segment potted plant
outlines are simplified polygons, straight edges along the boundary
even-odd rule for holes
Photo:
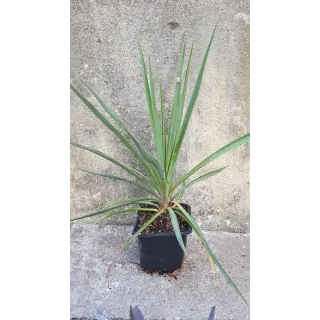
[[[207,253],[212,266],[216,265],[241,298],[247,303],[240,291],[223,268],[210,248],[191,212],[190,206],[181,202],[185,190],[190,187],[223,171],[225,167],[217,169],[193,179],[189,180],[195,173],[215,159],[249,141],[249,133],[226,145],[210,155],[181,177],[175,178],[175,169],[181,147],[199,92],[206,63],[214,36],[216,25],[208,44],[189,103],[185,103],[193,46],[191,48],[185,70],[183,75],[186,46],[186,40],[184,40],[178,69],[173,106],[170,119],[166,127],[162,96],[162,89],[160,84],[159,102],[157,102],[153,79],[150,55],[148,59],[148,73],[140,42],[139,47],[140,58],[146,97],[155,143],[156,156],[146,149],[123,121],[89,86],[85,84],[107,114],[101,112],[78,90],[71,83],[71,89],[85,104],[100,121],[111,131],[139,162],[144,171],[139,171],[97,150],[75,142],[71,142],[72,145],[89,151],[111,162],[128,173],[134,179],[128,179],[118,176],[91,171],[82,170],[89,173],[132,184],[148,193],[145,197],[126,199],[109,205],[97,211],[71,220],[76,220],[100,215],[102,220],[115,215],[131,212],[138,212],[136,223],[133,230],[132,235],[123,247],[122,252],[137,236],[139,240],[141,266],[147,269],[166,271],[172,271],[181,267],[186,248],[186,237],[193,230]],[[107,117],[114,119],[115,126]]]

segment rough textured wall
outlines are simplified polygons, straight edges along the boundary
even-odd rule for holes
[[[157,89],[160,78],[163,84],[165,109],[169,111],[172,104],[177,67],[183,36],[187,36],[187,53],[193,39],[194,43],[194,53],[190,81],[189,92],[193,87],[200,64],[217,16],[220,1],[202,0],[137,1],[121,0],[71,0],[71,78],[77,86],[82,87],[75,79],[79,75],[94,88],[97,93],[122,117],[149,148],[153,148],[152,139],[139,61],[136,34],[140,33],[145,54],[150,54],[153,62],[154,75]],[[183,146],[178,169],[178,175],[191,168],[220,147],[249,132],[249,0],[239,1],[232,5],[232,1],[226,0],[221,7],[223,11],[207,64],[200,93]],[[237,232],[249,232],[249,145],[245,145],[213,162],[198,174],[229,164],[228,169],[207,181],[202,182],[186,192],[184,201],[191,205],[193,213],[204,228]],[[110,202],[129,196],[141,195],[140,191],[129,185],[86,174],[76,169],[82,168],[93,169],[116,174],[120,173],[119,169],[112,164],[86,151],[71,147],[71,215],[77,216],[98,208]],[[71,93],[71,137],[73,141],[91,146],[133,166],[135,162],[112,134],[90,113],[79,99]],[[120,218],[113,218],[110,223],[131,224],[134,219],[134,213]],[[89,93],[85,91],[87,97],[94,101]]]

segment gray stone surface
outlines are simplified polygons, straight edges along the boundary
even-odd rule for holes
[[[103,320],[128,319],[129,306],[138,305],[147,320],[179,320],[206,320],[212,306],[216,306],[216,320],[242,320],[249,319],[249,311],[247,307],[228,284],[219,270],[215,270],[216,284],[214,284],[209,261],[199,242],[194,234],[188,237],[187,251],[188,255],[185,259],[183,269],[176,279],[170,275],[148,274],[141,270],[137,264],[139,257],[137,243],[132,244],[125,253],[120,255],[119,250],[131,233],[131,227],[125,226],[97,226],[91,227],[87,224],[74,224],[71,228],[71,317]],[[212,231],[203,231],[211,247],[243,294],[249,301],[249,234],[240,234]]]
[[[154,75],[157,89],[161,78],[163,83],[165,108],[168,113],[172,103],[177,66],[183,35],[187,36],[187,51],[194,40],[194,51],[189,90],[193,87],[200,64],[217,16],[220,1],[204,0],[129,1],[93,0],[88,1],[71,0],[71,61],[72,79],[77,86],[82,87],[76,80],[77,74],[90,84],[103,99],[118,113],[149,148],[153,150],[152,140],[140,68],[136,38],[136,34],[140,32],[145,54],[150,54],[154,65]],[[232,7],[233,0],[227,0],[222,3],[222,16],[208,61],[199,98],[184,142],[177,173],[181,175],[220,147],[243,135],[249,131],[249,0],[236,1]],[[190,204],[196,217],[207,229],[241,232],[249,232],[249,145],[223,156],[198,174],[226,165],[230,165],[228,169],[211,179],[196,186],[187,192],[184,200]],[[120,173],[115,166],[86,151],[71,147],[71,215],[77,216],[98,208],[107,203],[123,198],[140,194],[133,186],[113,182],[77,171],[78,168],[96,169],[111,173]],[[75,95],[71,93],[71,139],[80,143],[87,144],[131,165],[135,165],[134,161],[114,137],[86,108]],[[120,224],[132,224],[133,218],[129,215],[110,222]],[[93,100],[91,95],[85,90],[88,98]]]

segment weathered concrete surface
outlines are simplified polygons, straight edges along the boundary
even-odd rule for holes
[[[218,1],[206,0],[196,1],[182,0],[151,1],[71,0],[71,67],[73,80],[79,75],[91,85],[107,104],[113,107],[148,147],[153,148],[140,68],[136,38],[136,33],[140,32],[145,54],[151,54],[154,67],[154,76],[157,88],[161,78],[163,83],[165,108],[168,112],[172,104],[177,65],[184,33],[188,39],[187,50],[194,39],[194,55],[191,70],[190,89],[193,87],[200,64],[218,13]],[[191,168],[220,147],[243,135],[249,131],[249,0],[238,1],[231,7],[232,0],[225,0],[222,5],[222,16],[208,61],[199,98],[183,146],[178,171],[178,175]],[[249,146],[247,145],[217,160],[202,172],[225,165],[230,165],[228,169],[211,179],[196,186],[186,193],[184,200],[191,205],[195,216],[207,229],[241,232],[249,232]],[[140,194],[133,186],[112,182],[77,171],[77,168],[94,169],[112,173],[120,173],[115,166],[85,151],[72,147],[71,158],[71,183],[72,215],[77,216],[101,207],[105,204],[122,198]],[[94,147],[131,165],[135,163],[113,135],[90,113],[73,93],[71,99],[71,136],[72,140]],[[120,224],[131,224],[134,219],[130,215],[110,222]],[[75,85],[82,87],[76,80]],[[93,97],[86,91],[89,98]]]
[[[199,242],[194,234],[188,237],[187,254],[182,271],[176,279],[168,275],[148,274],[142,271],[137,264],[139,257],[137,243],[132,244],[125,253],[120,255],[119,250],[130,234],[131,228],[127,226],[97,226],[91,227],[87,224],[73,224],[71,230],[71,317],[103,320],[128,319],[129,306],[138,305],[147,320],[179,320],[202,320],[207,319],[212,306],[216,306],[216,320],[240,320],[249,319],[249,311],[247,307],[227,283],[220,271],[216,270],[216,285],[214,285],[209,261]],[[249,300],[249,234],[240,234],[211,231],[204,232],[209,244],[245,297]]]

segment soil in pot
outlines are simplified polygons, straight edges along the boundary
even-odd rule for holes
[[[174,230],[171,221],[170,214],[161,214],[158,218],[153,221],[141,234],[164,233],[169,233],[174,232]],[[139,221],[139,223],[136,229],[136,231],[156,213],[152,211],[138,211]],[[182,232],[186,231],[188,227],[188,224],[180,217],[182,216],[177,215],[178,223],[179,221],[180,231]],[[144,205],[140,205],[140,207],[145,208],[154,208],[154,207],[147,205],[142,204]],[[186,210],[186,206],[182,205]]]

